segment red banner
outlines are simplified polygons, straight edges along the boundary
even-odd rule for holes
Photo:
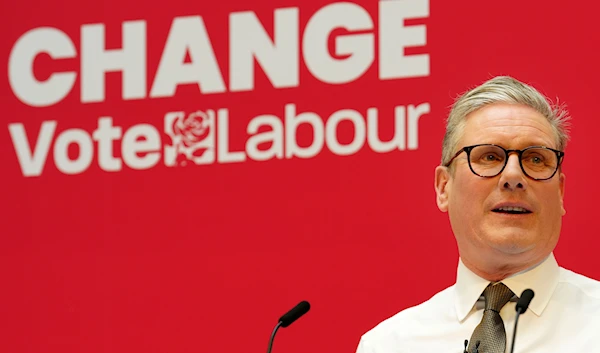
[[[600,244],[593,230],[596,165],[592,161],[598,124],[593,106],[600,56],[594,48],[596,34],[594,11],[582,2],[556,8],[542,1],[494,3],[392,0],[352,2],[299,1],[222,2],[215,5],[184,1],[140,5],[127,0],[90,3],[73,1],[2,3],[2,20],[0,93],[5,111],[0,130],[0,156],[3,167],[0,267],[2,277],[0,347],[1,352],[246,352],[264,350],[277,319],[302,299],[313,305],[307,316],[278,334],[273,351],[299,352],[353,352],[361,334],[400,310],[422,302],[454,281],[458,255],[447,217],[436,208],[433,184],[434,169],[439,163],[446,116],[455,96],[496,75],[509,75],[535,86],[552,99],[566,104],[573,118],[572,138],[565,156],[566,190],[562,237],[555,254],[561,266],[600,279],[595,252]]]

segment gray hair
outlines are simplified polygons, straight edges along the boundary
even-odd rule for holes
[[[521,104],[533,108],[548,120],[554,133],[557,149],[564,150],[569,139],[568,122],[570,118],[566,110],[563,106],[553,103],[534,88],[511,77],[505,76],[499,76],[489,80],[460,96],[453,105],[447,120],[446,129],[442,147],[442,165],[446,164],[452,158],[465,126],[467,115],[487,105],[498,103]]]

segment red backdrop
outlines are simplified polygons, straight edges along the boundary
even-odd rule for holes
[[[251,352],[264,350],[278,317],[302,299],[310,301],[313,308],[303,319],[279,333],[273,349],[280,352],[354,352],[360,335],[397,311],[419,303],[453,282],[458,255],[446,215],[435,208],[433,181],[449,106],[459,93],[495,75],[509,74],[566,103],[573,117],[572,141],[566,151],[566,214],[556,255],[561,265],[600,279],[595,228],[598,165],[594,160],[598,122],[595,106],[599,56],[596,10],[581,1],[558,6],[542,1],[487,3],[479,1],[365,1],[349,4],[321,1],[228,1],[215,4],[178,0],[155,4],[112,1],[4,2],[0,6],[2,33],[0,40],[2,119],[0,131],[1,190],[0,245],[0,352]],[[372,143],[374,131],[383,142],[398,138],[388,150]],[[127,70],[104,73],[104,69],[127,66]]]

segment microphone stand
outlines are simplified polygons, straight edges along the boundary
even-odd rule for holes
[[[269,342],[267,353],[271,353],[273,343],[275,335],[278,330],[281,326],[283,322],[281,321],[279,321],[277,325],[275,327],[271,335]]]
[[[517,310],[517,312],[515,320],[515,328],[513,332],[513,336],[511,345],[511,349],[510,351],[511,353],[514,352],[514,349],[516,337],[516,329],[521,312],[521,310]]]

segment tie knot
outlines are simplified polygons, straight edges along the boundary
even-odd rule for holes
[[[514,294],[507,286],[502,283],[498,283],[496,284],[491,284],[485,289],[483,293],[485,300],[485,310],[490,309],[499,312],[506,303],[512,298]]]

